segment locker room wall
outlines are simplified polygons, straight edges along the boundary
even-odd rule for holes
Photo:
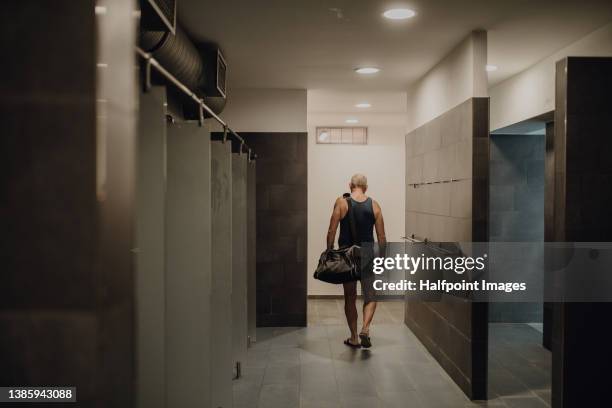
[[[487,75],[483,68],[487,62],[487,34],[483,31],[475,31],[451,51],[408,91],[408,132],[406,139],[406,235],[439,242],[483,242],[488,240],[489,102],[487,96]],[[488,320],[488,305],[453,296],[444,296],[440,302],[407,301],[405,312],[405,322],[449,375],[470,399],[485,399],[487,394]]]

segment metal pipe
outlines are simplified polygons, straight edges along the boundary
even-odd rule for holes
[[[227,125],[228,124],[224,121],[206,105],[202,99],[200,98],[192,91],[167,70],[154,58],[148,53],[138,47],[135,47],[137,52],[149,65],[153,67],[169,81],[188,96],[214,119],[226,129],[228,134],[231,134],[237,141],[240,145],[241,152],[244,145],[250,153],[252,149],[248,147],[244,139]],[[254,161],[257,157],[256,153],[252,153],[252,158]],[[147,82],[151,77],[147,75]],[[150,86],[150,83],[145,86]]]

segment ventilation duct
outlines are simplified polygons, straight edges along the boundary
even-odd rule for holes
[[[148,52],[180,81],[196,93],[204,93],[200,89],[205,81],[203,62],[200,55],[195,47],[180,27],[177,27],[175,34],[168,32],[144,32],[142,35],[141,47]]]
[[[225,74],[226,68],[225,61],[218,47],[207,44],[196,47],[186,33],[177,25],[174,33],[167,31],[142,31],[140,37],[140,47],[151,55],[175,77],[195,93],[217,114],[221,112],[225,106],[226,101],[225,90]],[[186,118],[198,118],[198,109],[190,102],[183,104]]]

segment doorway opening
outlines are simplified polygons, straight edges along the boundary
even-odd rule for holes
[[[546,123],[551,120],[552,114],[524,121],[492,132],[490,137],[489,212],[490,222],[489,231],[490,241],[494,243],[508,242],[528,244],[520,246],[528,249],[521,252],[522,264],[536,269],[545,267],[541,242],[545,241],[545,191]],[[541,302],[493,303],[489,304],[488,393],[490,400],[514,401],[524,406],[528,398],[533,406],[550,406],[551,391],[551,352],[544,347],[544,326],[545,304]],[[531,246],[527,243],[540,244]]]

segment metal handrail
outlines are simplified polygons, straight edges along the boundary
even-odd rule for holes
[[[224,121],[207,106],[204,101],[200,98],[159,63],[151,54],[146,52],[139,47],[135,47],[136,53],[146,61],[145,74],[145,88],[148,89],[151,85],[150,66],[154,67],[157,71],[180,90],[192,99],[200,108],[200,122],[203,122],[203,111],[205,111],[214,119],[224,127],[224,141],[226,134],[230,134],[236,139],[240,146],[240,154],[245,146],[248,154],[249,161],[254,160],[258,157],[257,156],[241,136],[229,127],[225,121]]]
[[[454,252],[444,248],[441,246],[441,242],[439,242],[437,246],[431,244],[433,243],[429,240],[430,239],[425,238],[422,240],[417,239],[413,233],[412,235],[408,237],[404,236],[400,238],[404,240],[410,242],[413,244],[417,243],[426,245],[429,248],[431,248],[440,252],[448,254],[453,254]]]
[[[424,241],[416,239],[414,234],[413,233],[410,237],[406,237],[406,236],[401,237],[401,239],[409,241],[413,243],[426,243],[427,241],[427,239],[424,240]]]

